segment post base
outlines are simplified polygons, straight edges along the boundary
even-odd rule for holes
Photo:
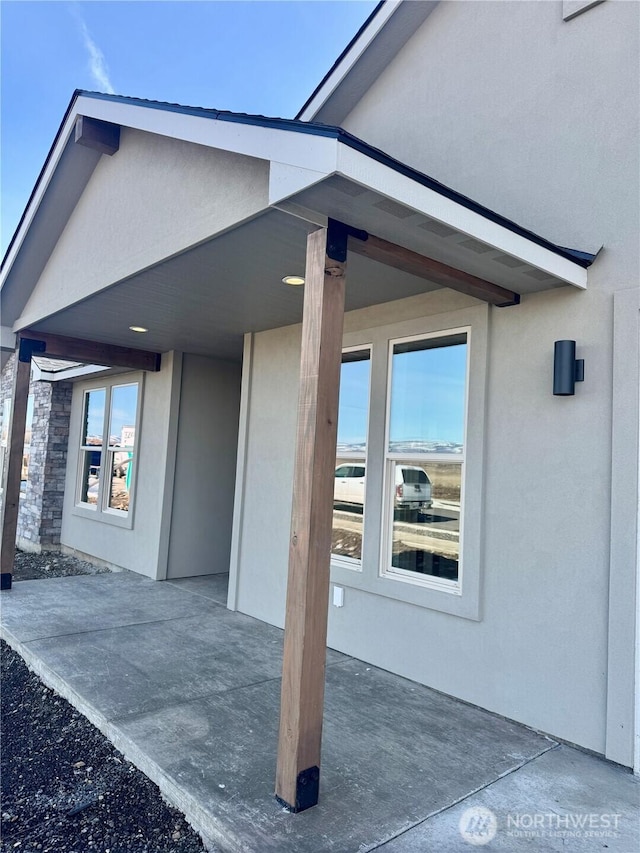
[[[319,782],[320,772],[319,767],[314,766],[299,773],[296,782],[296,800],[295,804],[289,803],[276,794],[276,801],[293,813],[301,812],[316,805],[319,798]]]
[[[0,590],[7,590],[11,589],[12,585],[12,574],[8,572],[2,572],[0,575]]]

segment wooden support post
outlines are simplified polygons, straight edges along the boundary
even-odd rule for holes
[[[2,504],[1,546],[0,567],[1,574],[0,585],[2,589],[10,589],[15,556],[17,526],[27,407],[29,389],[32,351],[43,351],[44,346],[36,341],[25,341],[21,340],[15,358],[10,422],[5,463]]]
[[[276,799],[296,813],[314,805],[318,800],[325,671],[334,478],[344,310],[347,228],[330,220],[329,228],[313,232],[308,236],[305,282],[300,379],[285,629],[279,740],[276,780]]]

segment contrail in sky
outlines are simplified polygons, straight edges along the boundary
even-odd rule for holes
[[[89,64],[91,73],[95,83],[101,90],[109,94],[115,94],[115,91],[111,83],[105,58],[103,53],[92,38],[85,23],[80,14],[76,12],[77,17],[81,30],[85,47],[89,55]]]

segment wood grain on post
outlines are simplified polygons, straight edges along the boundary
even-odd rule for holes
[[[285,629],[280,725],[275,797],[295,812],[317,804],[318,794],[324,691],[335,460],[345,292],[346,232],[338,235],[338,244],[343,239],[344,254],[331,250],[338,260],[328,257],[326,245],[335,245],[331,232],[321,228],[308,236],[303,318],[300,379]]]

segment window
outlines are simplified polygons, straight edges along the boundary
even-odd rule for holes
[[[461,492],[464,466],[467,356],[467,333],[461,332],[424,338],[390,341],[390,386],[385,461],[385,498],[386,534],[382,570],[383,574],[436,586],[445,589],[457,586],[460,575]]]
[[[357,483],[359,495],[364,495],[364,525],[360,527],[359,551],[352,557],[336,554],[335,537],[338,517],[345,527],[358,514],[359,506],[343,505],[344,513],[334,516],[334,548],[330,575],[333,583],[472,620],[481,619],[481,570],[484,559],[484,480],[489,306],[476,305],[445,312],[403,319],[384,325],[344,332],[345,358],[351,353],[366,352],[366,382],[361,382],[360,434],[367,437],[362,446],[350,447],[343,426],[343,406],[354,396],[345,380],[340,393],[339,446],[335,472],[346,481],[339,486],[353,491],[364,467],[364,483]]]
[[[351,568],[358,568],[362,558],[363,527],[364,519],[366,458],[370,375],[370,350],[360,349],[344,351],[341,369],[336,467],[335,472],[332,553]]]
[[[108,513],[126,517],[131,507],[136,449],[136,431],[138,416],[139,382],[131,382],[86,390],[83,398],[78,495],[78,504],[99,513]]]

